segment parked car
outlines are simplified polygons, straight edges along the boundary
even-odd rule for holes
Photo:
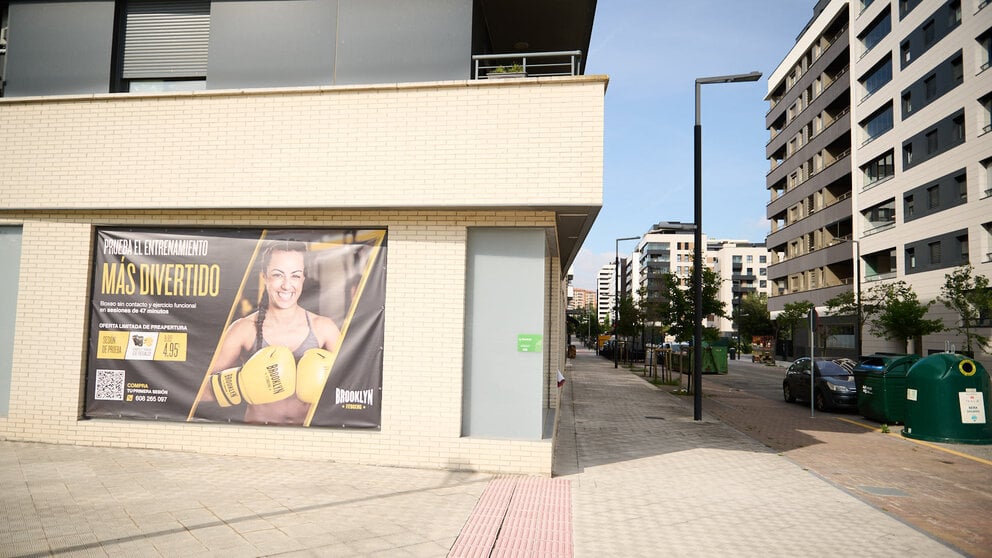
[[[839,359],[817,358],[813,394],[815,408],[820,411],[837,408],[852,409],[857,408],[857,390],[853,370],[848,359]],[[783,384],[783,398],[790,403],[798,400],[809,401],[810,393],[810,357],[802,357],[793,362],[788,369]]]

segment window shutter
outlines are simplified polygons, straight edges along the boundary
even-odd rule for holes
[[[123,79],[165,78],[206,77],[210,16],[210,0],[177,0],[171,1],[149,0],[132,0],[127,3],[125,27],[123,70]]]

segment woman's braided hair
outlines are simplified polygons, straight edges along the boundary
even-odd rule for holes
[[[261,264],[262,266],[262,274],[267,275],[268,267],[271,261],[272,255],[276,252],[299,252],[305,256],[307,251],[306,246],[303,242],[291,240],[272,240],[264,250]],[[256,319],[256,340],[255,344],[256,350],[263,346],[263,326],[269,304],[269,298],[267,288],[263,287],[258,307]]]

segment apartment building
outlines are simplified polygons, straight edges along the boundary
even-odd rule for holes
[[[557,370],[566,368],[566,273],[602,205],[603,110],[607,77],[582,75],[596,6],[594,0],[567,3],[470,0],[425,0],[409,3],[374,0],[87,0],[0,0],[3,34],[0,112],[0,291],[0,437],[11,440],[146,448],[406,466],[549,474],[553,452]],[[277,318],[291,316],[310,334],[299,343],[268,343]],[[269,390],[252,381],[261,369],[281,371]],[[296,365],[310,372],[295,389],[287,383]],[[322,360],[283,354],[313,346]],[[503,78],[511,64],[522,65],[522,75]],[[253,386],[243,394],[226,377]]]
[[[588,289],[574,288],[573,291],[573,297],[568,310],[591,310],[596,308],[596,292]]]
[[[779,311],[789,302],[809,299],[821,309],[827,299],[850,288],[860,292],[882,282],[902,280],[910,284],[923,303],[937,299],[946,274],[959,265],[972,264],[980,275],[992,276],[992,170],[992,72],[988,71],[992,41],[992,16],[985,0],[955,0],[932,2],[917,0],[861,0],[855,3],[821,0],[793,48],[769,79],[768,154],[771,166],[767,182],[772,199],[767,208],[772,230],[766,240],[772,252],[770,310]],[[950,332],[925,337],[915,350],[924,354],[962,346],[962,339]],[[864,330],[862,353],[897,350],[901,344],[874,337]],[[949,328],[958,320],[939,303],[931,308],[930,317],[940,317]],[[856,330],[836,336],[840,355]],[[832,324],[848,328],[841,317]],[[799,351],[806,341],[798,338]]]
[[[772,226],[765,242],[772,255],[767,277],[770,282],[769,307],[773,317],[789,303],[811,300],[821,311],[828,299],[855,288],[855,251],[853,241],[853,219],[851,137],[851,59],[850,4],[840,0],[822,0],[815,5],[813,17],[799,35],[794,46],[768,78],[770,108],[765,121],[771,137],[765,149],[771,167],[765,182],[771,198],[765,211]],[[827,323],[846,330],[838,337],[846,347],[836,347],[836,352],[854,354],[853,319],[828,318]],[[792,352],[807,350],[808,339],[797,338]]]
[[[630,258],[633,278],[627,289],[637,301],[643,292],[647,298],[655,298],[661,294],[661,276],[669,272],[686,282],[691,280],[695,240],[695,224],[672,221],[664,221],[653,225],[650,230],[641,237],[634,252]],[[705,233],[702,237],[705,245],[706,239]]]
[[[980,0],[953,0],[938,2],[907,0],[887,2],[869,0],[857,3],[852,25],[852,76],[855,149],[853,157],[855,213],[854,227],[863,267],[862,288],[869,288],[881,281],[902,280],[910,284],[923,302],[937,299],[946,274],[959,265],[972,264],[979,275],[992,276],[992,125],[992,71],[989,66],[992,31],[992,7]],[[943,351],[949,343],[961,350],[963,341],[951,332],[925,337],[917,350],[924,354]],[[932,307],[930,317],[941,317],[948,327],[956,324],[957,318],[939,303]],[[896,350],[897,344],[866,336],[865,350]]]
[[[616,290],[615,277],[615,263],[611,262],[601,267],[597,275],[596,305],[598,322],[601,324],[607,323],[607,319],[612,324],[614,314]]]
[[[764,243],[757,243],[741,240],[711,240],[707,243],[706,258],[710,266],[717,274],[720,281],[719,300],[725,304],[726,318],[714,316],[710,319],[710,327],[716,327],[722,336],[731,337],[736,334],[736,325],[733,318],[737,315],[742,299],[749,294],[759,293],[770,294],[770,283],[768,279],[769,252]]]

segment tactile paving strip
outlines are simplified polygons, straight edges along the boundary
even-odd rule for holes
[[[489,483],[449,554],[451,558],[473,557],[513,558],[534,557],[567,558],[573,555],[571,515],[571,498],[569,481],[561,479],[503,477],[494,479]]]

